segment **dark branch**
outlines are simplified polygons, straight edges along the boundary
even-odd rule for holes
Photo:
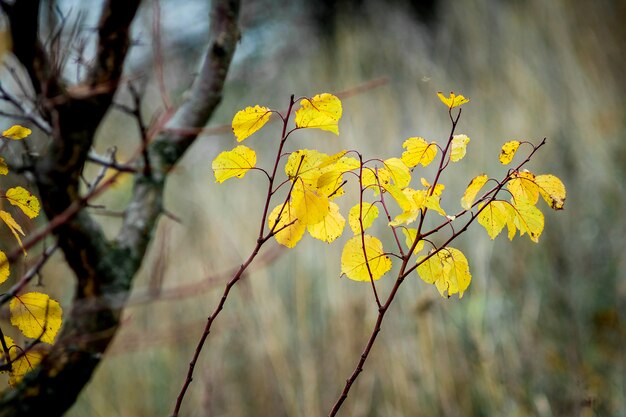
[[[122,73],[125,57],[130,45],[130,27],[141,0],[108,0],[104,6],[99,25],[98,34],[97,54],[95,64],[89,74],[87,84],[92,87],[99,85],[109,84],[111,91],[115,91],[118,82]]]
[[[143,172],[136,173],[132,200],[125,212],[123,226],[114,242],[107,241],[100,227],[85,210],[64,214],[68,208],[85,202],[79,191],[80,176],[92,144],[95,132],[109,107],[121,76],[124,60],[129,47],[129,28],[140,1],[109,0],[105,4],[99,26],[97,58],[85,84],[54,94],[41,94],[41,88],[36,89],[48,112],[53,138],[44,158],[36,162],[35,174],[44,210],[50,220],[66,215],[66,220],[53,229],[68,264],[76,275],[77,285],[74,300],[61,332],[50,353],[34,371],[28,374],[19,386],[4,393],[0,399],[0,417],[17,416],[60,416],[72,405],[94,371],[120,324],[120,315],[134,277],[141,264],[159,216],[163,212],[162,201],[166,175],[195,139],[197,135],[178,135],[175,131],[163,130],[148,149],[151,166],[150,177]],[[209,47],[201,71],[187,99],[167,126],[182,129],[203,127],[221,100],[222,89],[238,38],[237,20],[239,1],[217,0],[212,3]],[[7,6],[20,24],[25,23],[25,15],[36,21],[36,13]],[[30,73],[38,74],[35,58],[29,58],[27,51],[22,51],[20,59]],[[36,7],[38,2],[31,0],[17,1],[23,7]],[[36,30],[32,32],[24,47],[37,43]]]
[[[13,52],[27,72],[37,96],[41,95],[58,94],[56,70],[51,66],[50,61],[38,37],[38,23],[40,4],[39,0],[22,0],[10,5],[3,1],[2,6],[10,22],[13,47]]]

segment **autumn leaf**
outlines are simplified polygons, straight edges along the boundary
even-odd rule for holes
[[[363,236],[365,244],[363,249],[361,235],[357,235],[349,240],[345,245],[342,252],[341,261],[341,270],[349,279],[357,281],[364,281],[377,280],[390,270],[392,266],[391,259],[385,255],[381,241],[373,236],[367,235]],[[367,254],[367,258],[364,254],[364,248]]]
[[[9,385],[15,387],[22,380],[25,375],[36,367],[40,363],[44,356],[44,352],[40,345],[33,346],[23,354],[21,349],[17,348],[12,338],[8,336],[4,336],[4,341],[9,350],[9,355],[11,362],[11,370],[9,373]],[[0,349],[0,358],[3,362],[7,362],[4,352]]]
[[[234,177],[241,178],[251,169],[255,167],[256,163],[256,155],[255,151],[243,145],[240,145],[230,151],[225,151],[219,154],[212,162],[212,169],[216,178],[216,182],[221,183],[227,179]]]
[[[308,226],[320,222],[329,213],[329,201],[327,197],[318,193],[317,189],[306,184],[298,178],[295,183],[291,193],[291,198],[292,206],[299,221]]]
[[[22,229],[20,225],[14,220],[10,213],[6,212],[7,211],[0,210],[0,218],[9,228],[17,241],[19,245],[22,249],[25,256],[26,256],[26,251],[23,245],[21,240],[20,235],[25,236],[25,234]]]
[[[406,188],[402,190],[402,192],[408,203],[408,207],[404,200],[397,197],[396,195],[395,199],[403,210],[403,212],[395,217],[394,220],[389,223],[389,226],[395,227],[404,224],[409,224],[415,221],[425,206],[425,203],[428,197],[427,190],[415,190],[410,188]]]
[[[22,187],[18,186],[18,187],[11,188],[7,191],[5,195],[8,200],[11,204],[16,206],[22,210],[22,212],[32,219],[38,215],[40,210],[40,204],[38,199],[27,190]]]
[[[312,237],[326,242],[331,243],[341,235],[345,226],[346,221],[339,211],[339,207],[336,203],[330,202],[329,205],[329,210],[326,216],[318,223],[307,226],[307,230]]]
[[[326,154],[316,150],[302,149],[291,153],[289,156],[285,165],[285,173],[290,180],[293,180],[297,178],[310,186],[317,187],[317,181],[323,171],[319,167],[328,160],[329,156]]]
[[[361,234],[361,228],[360,217],[362,212],[363,231],[367,229],[373,224],[374,220],[378,217],[379,213],[378,207],[368,202],[363,202],[363,204],[357,204],[350,209],[348,216],[348,220],[350,227],[354,234]]]
[[[39,346],[35,346],[12,363],[12,370],[9,375],[9,385],[13,387],[17,386],[21,382],[25,375],[34,369],[44,358],[44,354]]]
[[[451,148],[450,159],[452,162],[456,162],[462,159],[466,154],[466,149],[467,145],[470,141],[470,138],[465,135],[462,134],[458,135],[454,135],[451,144]]]
[[[440,203],[440,198],[442,198],[438,195],[434,195],[429,196],[425,199],[424,204],[425,207],[434,211],[444,217],[448,217],[445,211],[441,208]]]
[[[411,228],[403,228],[402,231],[405,237],[405,242],[409,250],[417,237],[417,229]],[[422,250],[424,246],[424,240],[420,240],[417,244],[413,252],[415,255]]]
[[[248,107],[236,113],[232,121],[232,130],[237,139],[237,142],[240,142],[247,138],[263,127],[269,120],[271,116],[271,109],[257,105],[253,107]]]
[[[430,184],[426,179],[422,177],[420,180],[423,186],[428,188],[428,193],[437,196],[441,196],[442,193],[445,188],[444,184],[439,183],[433,188]]]
[[[502,230],[509,222],[511,218],[511,206],[508,202],[502,201],[492,201],[486,205],[486,207],[482,208],[477,218],[478,222],[483,226],[492,240],[495,239]],[[515,217],[515,212],[513,209],[512,216]]]
[[[363,189],[371,189],[374,193],[374,195],[378,195],[380,192],[380,188],[390,183],[389,173],[387,170],[375,169],[368,167],[364,166],[361,175],[361,185]]]
[[[268,225],[270,229],[275,231],[275,240],[280,244],[289,248],[293,248],[302,237],[306,229],[306,225],[297,218],[295,210],[290,202],[287,202],[284,206],[280,204],[273,209],[268,218]]]
[[[539,189],[540,194],[542,197],[551,208],[555,210],[559,210],[563,209],[566,196],[566,190],[564,185],[558,177],[550,174],[543,175],[539,175],[535,177],[535,183]]]
[[[435,142],[428,143],[426,140],[420,137],[411,137],[404,141],[403,146],[406,150],[402,155],[401,159],[408,167],[412,168],[420,164],[425,167],[429,165],[434,159],[437,153],[437,147]]]
[[[328,196],[331,200],[344,194],[343,184],[344,180],[343,174],[345,173],[359,168],[360,162],[354,158],[343,156],[335,161],[334,159],[336,155],[327,158],[319,167],[321,174],[317,180],[317,188],[323,195]],[[329,160],[334,160],[331,164]]]
[[[19,125],[15,125],[2,132],[2,136],[9,139],[16,140],[20,140],[28,136],[32,133],[31,129]]]
[[[464,210],[469,210],[473,204],[474,200],[476,196],[480,190],[488,180],[488,176],[483,174],[473,178],[466,189],[465,193],[461,199],[461,205]]]
[[[346,155],[348,151],[344,150],[342,150],[342,151],[326,157],[318,166],[319,169],[323,169],[333,165],[337,163]]]
[[[399,158],[390,158],[383,161],[384,167],[379,170],[379,172],[384,170],[386,173],[382,175],[388,176],[398,188],[402,189],[408,186],[411,180],[411,176],[410,171],[406,164]]]
[[[527,201],[531,204],[536,204],[539,197],[539,188],[535,182],[535,175],[527,171],[523,171],[521,172],[517,172],[512,174],[511,178],[507,184],[507,188],[511,193],[514,199],[522,199]]]
[[[0,284],[4,283],[8,278],[10,274],[10,269],[8,260],[5,253],[2,251],[0,251]]]
[[[409,211],[414,209],[415,207],[411,199],[412,193],[414,190],[410,188],[401,189],[392,184],[387,184],[385,187],[385,191],[395,200],[403,211]]]
[[[454,92],[451,92],[449,97],[445,97],[442,92],[438,92],[437,94],[440,100],[450,109],[461,105],[466,103],[470,101],[470,100],[466,98],[462,95],[457,95],[456,96]]]
[[[515,226],[519,229],[522,236],[526,233],[528,233],[529,237],[533,242],[537,243],[544,227],[544,218],[543,213],[527,200],[520,198],[512,200],[512,205],[516,213],[514,221]]]
[[[460,298],[462,298],[464,291],[468,288],[471,281],[471,276],[467,259],[460,250],[450,247],[444,247],[425,261],[426,256],[422,256],[417,259],[418,266],[417,271],[421,279],[426,282],[435,285],[442,297],[449,297],[454,294],[458,293]]]
[[[8,166],[4,158],[0,157],[0,175],[7,175],[9,171]]]
[[[506,165],[511,162],[515,155],[520,145],[520,142],[516,140],[506,142],[502,147],[499,157],[500,164]]]
[[[338,126],[338,122],[342,115],[342,105],[340,99],[333,95],[328,93],[315,95],[312,99],[304,99],[300,101],[301,108],[296,111],[295,121],[297,128],[317,128],[331,132],[339,135]]]
[[[32,292],[13,297],[10,303],[10,309],[11,323],[20,329],[25,336],[34,339],[40,338],[42,342],[52,344],[62,323],[62,310],[58,302],[52,299],[46,294],[35,292]]]

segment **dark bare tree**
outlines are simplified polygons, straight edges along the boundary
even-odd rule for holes
[[[239,35],[237,23],[239,0],[212,0],[208,46],[201,68],[184,101],[170,117],[158,119],[149,136],[143,126],[144,135],[138,158],[132,166],[119,167],[111,160],[109,166],[134,173],[132,198],[123,215],[123,225],[114,239],[107,239],[99,224],[85,208],[90,198],[98,192],[97,187],[81,193],[78,185],[87,160],[99,160],[90,153],[95,135],[118,90],[128,85],[124,79],[123,68],[131,43],[130,30],[141,0],[108,0],[104,2],[97,30],[97,52],[85,78],[78,84],[70,84],[61,77],[54,43],[41,38],[39,23],[42,6],[38,0],[16,0],[0,2],[9,22],[13,43],[13,53],[19,61],[32,85],[33,101],[37,114],[30,114],[31,121],[50,136],[47,148],[32,160],[31,171],[49,224],[43,234],[51,232],[76,278],[76,291],[71,307],[65,316],[62,331],[43,362],[16,387],[5,392],[0,399],[0,416],[60,416],[72,405],[102,359],[119,326],[121,313],[134,278],[141,264],[160,216],[163,212],[162,198],[167,175],[194,142],[198,132],[208,121],[221,100],[224,82]]]

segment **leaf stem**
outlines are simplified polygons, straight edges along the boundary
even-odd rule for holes
[[[365,237],[363,221],[363,193],[364,193],[362,177],[363,165],[363,161],[361,153],[358,154],[360,163],[359,168],[359,221],[360,229],[361,245],[365,262],[373,292],[379,311],[382,306],[378,295],[373,276],[367,255],[366,247],[365,242]],[[379,191],[382,193],[382,190]]]

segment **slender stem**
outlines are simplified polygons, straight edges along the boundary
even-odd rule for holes
[[[185,381],[181,390],[177,398],[176,404],[171,417],[177,417],[185,395],[189,386],[193,379],[193,373],[198,359],[205,342],[210,332],[212,324],[222,310],[232,288],[239,280],[242,276],[244,272],[258,254],[261,247],[265,241],[263,240],[259,240],[249,257],[240,267],[236,273],[227,284],[224,290],[221,298],[218,304],[215,308],[213,312],[208,318],[203,332],[194,352],[194,354],[189,364],[189,367]]]
[[[295,103],[294,99],[294,95],[291,94],[290,101],[286,115],[283,119],[283,125],[280,144],[276,156],[272,172],[270,176],[269,176],[267,196],[262,217],[259,234],[259,239],[261,239],[263,235],[271,198],[274,192],[273,188],[277,170],[285,143],[288,136],[287,128],[291,112]]]
[[[359,221],[360,229],[361,245],[365,262],[373,292],[379,311],[382,306],[378,295],[373,276],[367,255],[366,247],[365,242],[365,235],[363,221],[363,194],[364,192],[362,176],[363,166],[363,160],[361,154],[359,154],[359,159],[360,163],[359,168],[359,187],[360,191],[359,196]],[[379,188],[379,191],[382,195],[382,188]]]
[[[264,243],[276,233],[284,228],[289,227],[292,223],[286,224],[277,231],[271,230],[265,237],[265,225],[269,209],[270,202],[274,193],[274,182],[284,146],[289,133],[287,133],[287,128],[290,116],[294,103],[294,97],[292,94],[286,116],[282,118],[283,122],[283,127],[280,142],[272,172],[269,176],[268,189],[258,236],[256,244],[252,252],[247,259],[240,267],[224,288],[221,299],[207,320],[205,327],[197,344],[192,358],[190,362],[187,374],[185,380],[177,398],[172,417],[177,417],[186,393],[193,379],[193,375],[196,364],[207,338],[211,330],[212,324],[223,309],[232,288],[243,276],[243,274],[256,257]]]

